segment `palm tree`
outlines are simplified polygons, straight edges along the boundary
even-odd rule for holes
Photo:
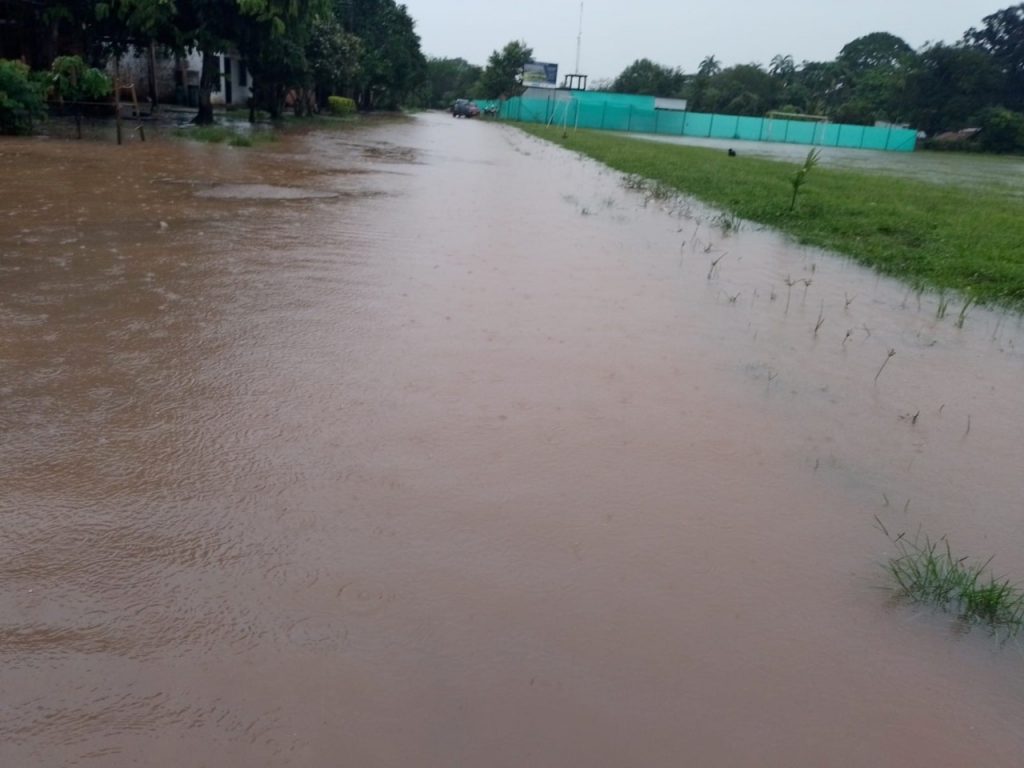
[[[714,55],[707,55],[701,62],[698,68],[698,75],[702,77],[709,78],[721,72],[721,67],[720,62],[716,59]]]
[[[788,81],[795,71],[795,64],[792,56],[778,54],[772,58],[769,67],[769,73],[774,77]]]

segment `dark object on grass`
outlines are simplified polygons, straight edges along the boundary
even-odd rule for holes
[[[728,149],[728,154],[730,157],[734,157],[738,155],[737,154],[735,150],[731,148]]]

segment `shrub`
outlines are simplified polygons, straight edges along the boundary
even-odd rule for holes
[[[112,90],[112,84],[109,78],[97,69],[88,67],[79,56],[62,56],[54,60],[51,68],[50,93],[56,100],[83,101],[100,99],[110,94]]]
[[[331,114],[337,116],[344,116],[352,114],[356,111],[356,106],[354,100],[348,98],[336,96],[328,96],[328,106]]]
[[[28,66],[19,61],[0,59],[0,134],[26,134],[31,132],[33,119],[41,118],[44,114],[42,87],[31,79]]]
[[[1007,152],[1013,152],[1024,148],[1024,115],[1009,110],[1001,107],[993,107],[983,111],[979,117],[979,121],[981,129],[980,136],[981,145],[986,151],[1002,153]]]

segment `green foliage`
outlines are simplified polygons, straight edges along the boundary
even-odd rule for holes
[[[747,64],[730,67],[722,70],[711,79],[705,108],[730,114],[751,115],[761,115],[777,106],[780,102],[778,98],[779,82],[757,65]]]
[[[1024,254],[1019,246],[1024,239],[1024,198],[996,190],[908,180],[891,174],[850,171],[822,166],[814,171],[815,195],[806,197],[792,214],[786,205],[792,193],[791,164],[745,156],[730,158],[721,150],[643,142],[617,135],[583,130],[563,140],[560,129],[523,125],[524,130],[588,155],[620,171],[655,180],[732,213],[742,219],[776,227],[804,243],[844,253],[869,266],[913,283],[973,296],[978,302],[994,303],[1024,310]]]
[[[894,70],[906,66],[913,58],[913,50],[905,41],[894,35],[884,32],[875,32],[855,39],[842,48],[836,62],[850,72],[859,73],[881,69]]]
[[[981,28],[971,28],[964,35],[965,43],[991,57],[1001,72],[1002,76],[1002,103],[1013,109],[1024,110],[1024,3],[1003,9],[985,17]]]
[[[494,50],[489,58],[487,66],[481,75],[479,97],[486,99],[494,99],[512,97],[522,92],[521,82],[524,65],[533,59],[533,50],[522,41],[511,41],[500,51]]]
[[[791,213],[795,208],[798,194],[801,188],[806,184],[808,175],[813,168],[817,166],[821,155],[821,150],[813,147],[808,153],[802,166],[795,172],[790,181],[792,189],[792,195],[789,210]]]
[[[624,69],[613,82],[610,88],[612,92],[639,94],[666,97],[675,97],[681,95],[685,80],[683,73],[677,68],[673,69],[656,63],[644,58],[635,61]]]
[[[1024,115],[1001,107],[994,107],[983,110],[978,119],[978,125],[981,129],[980,138],[980,143],[986,151],[998,153],[1006,153],[1024,150]]]
[[[31,132],[33,121],[44,116],[43,89],[39,83],[31,78],[28,66],[19,61],[0,59],[0,134],[26,134]]]
[[[350,6],[354,27],[349,30],[362,40],[363,50],[356,84],[360,109],[395,109],[421,88],[426,76],[426,61],[421,51],[419,38],[415,31],[415,25],[405,6],[396,4],[394,0],[345,0]]]
[[[912,124],[930,134],[969,127],[974,116],[998,97],[1001,78],[998,68],[991,58],[977,49],[947,46],[938,44],[920,53],[919,65],[907,75],[907,92],[906,107],[907,115]]]
[[[934,542],[927,535],[908,538],[903,532],[893,537],[876,517],[878,526],[896,548],[896,556],[889,559],[885,567],[897,595],[912,602],[933,606],[947,612],[954,612],[964,623],[981,624],[1005,639],[1017,635],[1024,626],[1024,591],[1007,579],[998,579],[987,570],[992,558],[982,563],[971,562],[965,557],[955,557],[945,536]]]
[[[331,13],[316,17],[312,25],[305,53],[316,87],[326,93],[344,92],[354,87],[360,70],[360,61],[365,52],[362,41],[355,35],[345,31],[340,19]]]
[[[112,92],[112,84],[109,78],[96,68],[90,68],[79,56],[62,56],[54,60],[51,69],[51,96],[60,101],[89,101],[101,99]]]
[[[418,98],[419,105],[430,108],[448,108],[457,98],[467,98],[475,96],[478,82],[483,71],[481,67],[472,65],[462,58],[427,58],[425,85]]]
[[[344,97],[334,96],[328,96],[328,107],[332,115],[339,116],[347,116],[355,113],[356,109],[356,104],[352,99]]]

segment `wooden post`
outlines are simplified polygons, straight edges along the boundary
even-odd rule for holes
[[[119,145],[123,144],[122,126],[122,119],[120,101],[120,57],[115,58],[115,74],[114,83],[115,105],[116,136],[117,144]]]
[[[134,109],[138,122],[137,130],[142,142],[146,141],[144,128],[143,117],[139,105],[136,89],[134,83],[129,86],[131,91]]]
[[[148,60],[147,64],[149,84],[149,96],[151,103],[151,114],[156,114],[158,111],[158,91],[156,77],[156,47],[154,41],[150,41]]]

